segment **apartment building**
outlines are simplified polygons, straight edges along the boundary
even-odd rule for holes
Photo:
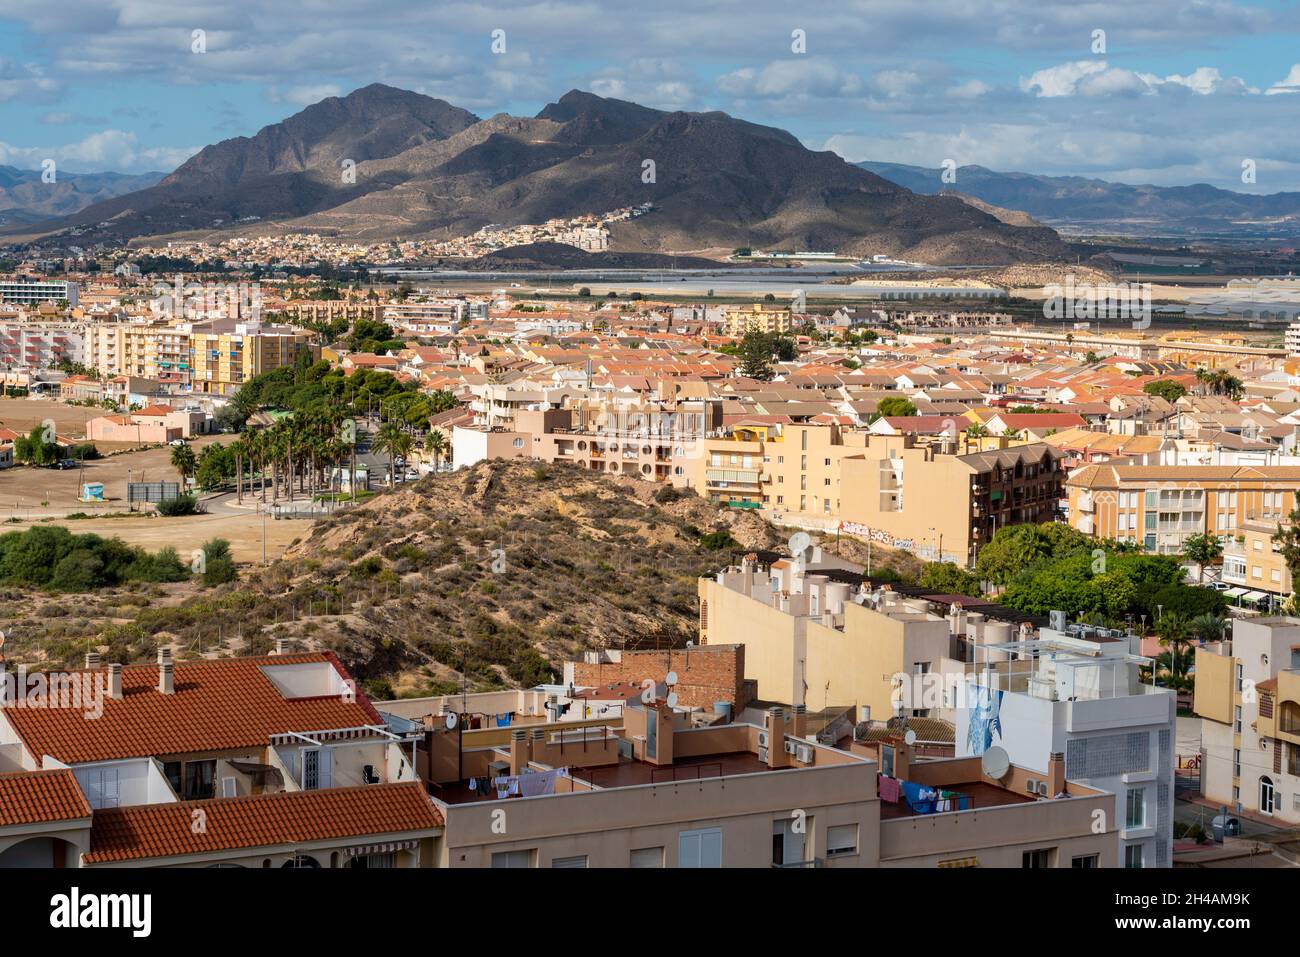
[[[801,559],[779,559],[764,568],[753,555],[698,582],[700,605],[700,644],[735,644],[744,647],[745,677],[755,680],[761,693],[771,699],[817,709],[846,705],[862,716],[885,718],[896,714],[896,678],[900,675],[939,673],[943,660],[954,656],[948,621],[899,596],[874,594],[861,587],[860,569],[814,552],[807,564]]]
[[[722,427],[722,404],[716,400],[688,400],[680,402],[648,405],[580,404],[576,407],[513,409],[508,417],[513,427],[457,426],[452,433],[453,458],[460,467],[493,458],[530,458],[549,463],[570,463],[594,471],[685,487],[695,472],[705,437]]]
[[[1300,618],[1279,616],[1234,619],[1231,640],[1196,648],[1194,713],[1201,719],[1201,763],[1202,791],[1206,797],[1231,809],[1246,809],[1276,818],[1279,824],[1300,825]]]
[[[277,316],[282,318],[290,325],[300,326],[310,323],[323,324],[343,319],[351,324],[361,320],[378,321],[384,319],[384,304],[374,301],[341,300],[294,300],[287,302],[280,308],[275,310]]]
[[[900,739],[891,755],[893,773],[913,777],[917,788],[943,789],[951,797],[926,803],[901,800],[901,785],[882,800],[877,791],[879,763],[820,742],[808,734],[805,709],[767,708],[753,721],[703,723],[657,699],[633,702],[622,712],[620,727],[568,727],[547,723],[512,728],[505,744],[479,744],[477,740],[500,731],[460,732],[439,714],[425,716],[427,764],[420,765],[446,827],[438,865],[452,867],[585,867],[702,868],[707,867],[1070,866],[1079,859],[1094,867],[1114,865],[1114,830],[1092,833],[1096,812],[1110,805],[1110,794],[1071,782],[1061,784],[1060,797],[1051,801],[984,778],[978,759],[909,764],[909,745]],[[483,788],[483,775],[496,786]]]
[[[743,337],[746,332],[754,331],[772,334],[782,334],[791,332],[793,325],[791,309],[757,303],[747,307],[738,307],[725,311],[724,328],[727,335],[738,338]]]
[[[980,549],[1002,526],[1053,521],[1057,515],[1065,475],[1059,450],[1039,442],[964,453],[962,440],[925,440],[911,435],[887,436],[871,435],[861,450],[841,460],[840,519],[853,531],[932,560],[972,564]]]
[[[30,320],[0,322],[0,367],[11,369],[39,370],[53,367],[65,362],[82,363],[86,358],[86,343],[85,326],[81,323],[58,320],[32,319]]]
[[[89,325],[86,334],[85,363],[105,375],[125,375],[154,380],[175,391],[230,396],[249,378],[285,365],[292,365],[302,351],[318,356],[310,334],[289,327],[231,320],[215,320],[202,323],[137,322],[119,323],[102,322]]]
[[[191,392],[213,395],[232,395],[248,380],[262,373],[295,363],[299,355],[305,353],[314,360],[320,354],[310,334],[287,326],[266,325],[259,323],[213,323],[189,326]]]
[[[0,279],[0,303],[33,306],[48,302],[56,304],[66,302],[69,307],[77,307],[79,299],[79,289],[76,283],[63,280],[46,280],[23,277],[8,279]]]
[[[1061,614],[1052,628],[1021,634],[1012,642],[972,644],[966,657],[964,701],[956,711],[957,756],[979,756],[999,746],[1014,764],[1048,775],[1053,760],[1063,759],[1067,778],[1114,795],[1105,819],[1113,825],[1116,859],[1124,867],[1169,867],[1172,860],[1174,744],[1176,701],[1173,691],[1140,682],[1139,668],[1152,662],[1135,653],[1140,641],[1138,636],[1065,624]]]
[[[1066,482],[1070,524],[1081,532],[1138,544],[1148,551],[1170,554],[1180,553],[1187,538],[1195,534],[1213,534],[1226,541],[1236,538],[1242,528],[1253,521],[1274,527],[1290,513],[1300,489],[1300,466],[1138,466],[1106,464],[1086,466],[1072,473]]]
[[[1224,593],[1229,599],[1238,599],[1258,605],[1264,603],[1276,607],[1286,600],[1293,591],[1292,575],[1281,554],[1280,545],[1272,539],[1278,528],[1278,522],[1253,519],[1239,524],[1235,536],[1222,537],[1223,547],[1221,581],[1230,586]]]
[[[393,733],[332,654],[279,654],[264,657],[173,662],[164,648],[156,666],[101,665],[96,654],[88,655],[87,669],[61,674],[38,695],[15,683],[25,672],[6,674],[9,703],[0,713],[0,791],[11,799],[0,803],[0,866],[81,866],[411,867],[430,864],[444,823],[414,776],[412,757],[419,740]]]

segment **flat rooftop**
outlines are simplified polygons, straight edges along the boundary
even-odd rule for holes
[[[965,782],[956,784],[942,786],[940,790],[954,792],[969,798],[969,807],[963,806],[962,810],[979,810],[994,807],[1015,805],[1035,802],[1036,798],[983,782]],[[914,813],[902,799],[897,803],[880,801],[880,816],[882,820],[916,817],[924,817],[929,815]]]

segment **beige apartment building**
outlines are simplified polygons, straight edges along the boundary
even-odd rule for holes
[[[1194,710],[1201,719],[1202,763],[1202,786],[1205,796],[1234,810],[1242,808],[1277,818],[1279,825],[1300,825],[1300,618],[1279,616],[1235,619],[1230,640],[1197,649]]]
[[[1290,513],[1300,486],[1300,466],[1131,466],[1103,464],[1086,466],[1073,473],[1066,482],[1070,524],[1078,530],[1104,538],[1136,543],[1148,551],[1170,554],[1180,553],[1187,538],[1195,534],[1213,534],[1226,541],[1254,534],[1244,530],[1253,522],[1274,529]],[[1262,562],[1253,563],[1248,578],[1257,585],[1281,585],[1272,580],[1272,567]],[[1265,548],[1255,548],[1258,537],[1248,546],[1251,556]],[[1248,556],[1235,555],[1234,567],[1252,563],[1237,560]],[[1254,579],[1254,567],[1269,578]]]
[[[107,376],[124,375],[154,380],[167,387],[213,395],[231,395],[250,377],[295,362],[297,355],[305,349],[315,356],[310,334],[287,327],[226,320],[201,323],[136,322],[118,323],[101,322],[89,325],[86,336],[86,364]]]
[[[803,708],[771,707],[751,721],[724,723],[711,716],[704,722],[659,700],[625,708],[621,728],[536,724],[512,729],[508,743],[480,745],[477,738],[498,732],[457,732],[441,714],[428,713],[420,769],[446,828],[435,844],[435,866],[522,868],[644,867],[649,868],[763,867],[1032,867],[1115,866],[1114,824],[1096,835],[1092,824],[1114,800],[1104,791],[1066,781],[1061,763],[1052,800],[1025,787],[1030,772],[1014,767],[999,781],[985,777],[978,758],[911,763],[909,746],[902,739],[889,742],[891,769],[923,786],[946,789],[955,795],[943,808],[921,809],[877,794],[877,761],[821,743],[807,733],[807,716]],[[522,792],[503,796],[468,785],[484,775]],[[419,702],[402,702],[406,713]]]
[[[749,331],[755,331],[776,334],[788,333],[792,328],[792,315],[790,309],[761,304],[754,304],[748,307],[738,307],[727,311],[725,318],[725,330],[727,335],[739,338]]]
[[[887,600],[855,601],[860,597],[852,586],[833,577],[833,568],[808,568],[800,560],[782,559],[765,568],[748,555],[741,563],[699,580],[701,645],[732,644],[744,646],[745,676],[756,681],[762,696],[818,710],[834,706],[851,706],[857,714],[882,719],[895,715],[896,675],[939,673],[943,659],[956,657],[948,619],[929,613],[923,603]]]
[[[1275,606],[1286,600],[1293,591],[1292,576],[1282,555],[1279,544],[1272,540],[1278,526],[1278,520],[1269,521],[1252,519],[1239,524],[1235,536],[1224,537],[1221,576],[1222,581],[1230,586],[1225,594],[1230,598],[1240,598],[1257,603],[1268,602]]]

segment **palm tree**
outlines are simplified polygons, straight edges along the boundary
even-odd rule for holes
[[[1226,620],[1210,612],[1197,616],[1189,622],[1189,631],[1195,639],[1202,643],[1221,640],[1224,636],[1226,625]]]
[[[180,477],[182,492],[186,489],[188,477],[194,472],[197,462],[193,449],[187,445],[180,445],[172,448],[170,459],[171,466],[176,469]]]
[[[1189,621],[1183,614],[1176,612],[1171,612],[1162,616],[1156,624],[1156,632],[1159,637],[1160,644],[1167,646],[1170,653],[1172,667],[1169,672],[1175,675],[1179,673],[1179,649],[1189,644],[1191,633]],[[1184,662],[1183,671],[1187,668]]]
[[[437,429],[433,429],[429,433],[425,441],[425,449],[433,455],[434,461],[434,471],[437,472],[442,455],[447,450],[447,443],[446,438],[443,432]]]
[[[249,444],[246,437],[242,436],[231,443],[230,450],[234,459],[237,502],[242,505],[243,483],[243,465],[248,456]]]
[[[395,484],[395,460],[397,456],[403,454],[403,448],[409,451],[410,439],[394,421],[387,421],[382,424],[376,433],[373,443],[373,447],[376,451],[389,455],[389,467],[390,484]]]

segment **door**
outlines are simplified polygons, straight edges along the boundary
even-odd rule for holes
[[[1272,813],[1274,805],[1274,786],[1270,778],[1266,777],[1262,777],[1260,781],[1259,802],[1259,810],[1265,813]]]

